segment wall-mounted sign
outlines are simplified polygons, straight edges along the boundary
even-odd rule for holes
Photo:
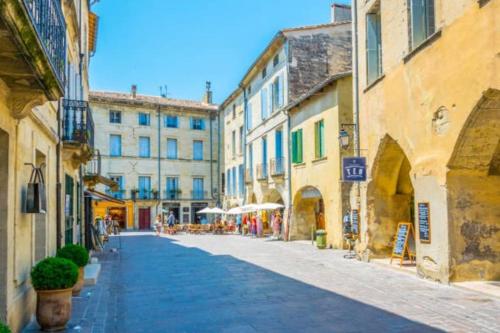
[[[419,238],[421,243],[430,243],[431,241],[430,217],[430,212],[429,203],[427,202],[419,202],[418,205],[418,216],[419,234]]]
[[[366,158],[362,157],[343,157],[343,181],[349,182],[353,182],[366,181]]]

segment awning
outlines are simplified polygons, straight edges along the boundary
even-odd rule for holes
[[[125,201],[117,199],[114,198],[104,193],[89,189],[84,192],[85,196],[91,197],[93,198],[111,202],[118,204],[125,204]]]

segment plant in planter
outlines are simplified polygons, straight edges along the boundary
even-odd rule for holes
[[[76,283],[73,288],[73,296],[78,296],[83,288],[84,282],[84,266],[86,266],[89,260],[89,254],[87,249],[79,245],[70,244],[65,246],[57,251],[57,257],[68,259],[77,265],[79,269],[78,279]]]
[[[43,330],[51,331],[55,331],[64,329],[71,316],[72,298],[72,289],[78,278],[78,266],[70,260],[64,258],[50,257],[41,261],[32,268],[31,275],[32,284],[37,293],[37,302],[36,315],[37,321]]]
[[[158,199],[159,195],[159,191],[155,189],[152,189],[151,192],[154,199]]]
[[[137,193],[140,191],[136,188],[132,189],[131,190],[131,196],[132,200],[136,200],[137,196]]]
[[[0,333],[11,333],[11,331],[9,327],[0,321]]]

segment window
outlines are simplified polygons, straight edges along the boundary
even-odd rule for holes
[[[203,141],[200,141],[197,140],[193,141],[193,160],[203,160]]]
[[[149,176],[139,176],[138,179],[139,199],[150,199],[151,197],[151,177]]]
[[[262,150],[262,164],[265,166],[267,166],[267,137],[263,137],[261,140]]]
[[[262,72],[261,76],[262,74],[262,79],[264,79],[267,75],[267,67],[264,67],[262,71]]]
[[[150,124],[150,114],[148,113],[144,113],[140,112],[138,115],[138,124],[144,126],[149,126]]]
[[[167,138],[167,159],[176,159],[178,158],[177,139],[173,139],[169,138],[168,140]]]
[[[110,156],[121,156],[122,153],[121,148],[121,135],[110,135],[110,146],[109,150],[110,152]]]
[[[236,167],[233,167],[232,170],[232,188],[231,190],[233,195],[236,196],[237,194],[237,171]]]
[[[243,196],[244,194],[244,165],[242,164],[240,165],[239,166],[238,180],[239,188],[239,192],[240,196]]]
[[[247,131],[251,130],[252,126],[252,104],[249,102],[248,101],[247,108],[246,123],[247,127]]]
[[[167,177],[166,188],[166,199],[174,200],[179,198],[179,178],[177,177]]]
[[[171,128],[178,128],[179,124],[178,123],[178,117],[176,116],[166,115],[168,116],[164,116],[164,127]]]
[[[230,197],[231,193],[231,169],[228,169],[227,172],[227,177],[226,175],[227,180],[226,185],[227,183],[227,193]]]
[[[435,23],[434,4],[434,0],[409,0],[410,4],[410,22],[411,20],[410,30],[411,48],[414,49],[427,39],[431,35],[435,32]]]
[[[232,145],[231,149],[232,153],[232,157],[235,158],[236,156],[236,131],[233,130],[232,133]]]
[[[275,156],[277,160],[282,158],[283,156],[283,132],[280,128],[280,130],[276,130],[275,135]]]
[[[382,59],[381,36],[381,23],[380,8],[376,13],[368,13],[366,16],[366,50],[367,72],[367,83],[369,84],[373,82],[377,79],[382,75]]]
[[[244,142],[243,131],[243,127],[242,125],[239,129],[239,144],[240,142],[239,149],[239,154],[242,155],[244,150]]]
[[[112,123],[121,123],[121,111],[110,110],[109,113],[109,122]]]
[[[279,63],[280,59],[279,58],[279,54],[277,54],[273,59],[273,66],[276,67]]]
[[[205,196],[204,193],[204,182],[203,178],[193,178],[193,199],[198,200],[203,200]]]
[[[267,100],[268,102],[267,92],[267,88],[262,88],[261,91],[261,119],[263,120],[267,118],[268,116],[268,105]]]
[[[236,117],[236,106],[237,105],[233,104],[232,109],[232,118],[235,119]]]
[[[321,120],[315,123],[315,157],[316,159],[321,158],[325,156],[325,148],[324,127],[324,120]]]
[[[292,132],[292,162],[297,164],[298,163],[302,163],[303,161],[303,157],[302,136],[302,129],[299,129],[299,130]]]
[[[272,86],[272,105],[273,111],[275,111],[282,107],[284,102],[283,89],[283,75],[280,75],[274,79]]]
[[[112,191],[109,187],[106,192],[113,197],[117,199],[123,199],[124,189],[124,187],[123,176],[110,176],[109,178],[113,181],[118,184],[118,191]]]
[[[139,157],[149,158],[150,156],[150,138],[148,137],[139,137]]]
[[[249,158],[249,162],[250,176],[253,177],[253,143],[250,143],[248,149]]]
[[[194,130],[205,130],[205,119],[201,118],[192,117],[191,119],[190,117],[190,128]]]

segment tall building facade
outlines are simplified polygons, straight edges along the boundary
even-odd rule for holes
[[[0,320],[7,322],[14,332],[19,331],[31,318],[36,307],[36,296],[30,281],[30,271],[36,263],[48,256],[54,255],[57,248],[66,243],[82,242],[83,219],[84,166],[92,157],[92,118],[86,102],[88,89],[88,65],[96,44],[97,16],[91,12],[87,1],[31,1],[5,0],[0,5],[0,95]],[[43,178],[35,180],[31,178],[33,167],[40,168]],[[45,204],[38,206],[33,203],[44,202],[33,199],[45,197]],[[32,183],[43,184],[35,191]]]
[[[412,223],[415,234],[414,250],[419,275],[442,281],[481,280],[494,280],[500,277],[500,130],[500,74],[498,19],[500,1],[444,0],[416,0],[402,1],[358,0],[356,4],[359,54],[355,74],[358,78],[360,146],[362,155],[367,157],[368,181],[352,193],[352,206],[360,209],[361,225],[361,239],[357,250],[365,257],[389,257],[391,253],[398,223],[404,221]]]
[[[211,104],[211,92],[207,91],[208,98],[203,102],[139,95],[134,89],[130,94],[101,92],[91,92],[90,100],[96,125],[95,147],[99,151],[102,161],[102,173],[120,185],[117,190],[101,185],[97,189],[125,202],[121,204],[100,201],[95,205],[94,215],[110,215],[120,222],[123,229],[150,229],[156,215],[165,214],[172,210],[180,223],[195,223],[206,217],[196,213],[207,206],[213,206],[220,202],[220,150],[218,149],[220,120],[217,105]]]

